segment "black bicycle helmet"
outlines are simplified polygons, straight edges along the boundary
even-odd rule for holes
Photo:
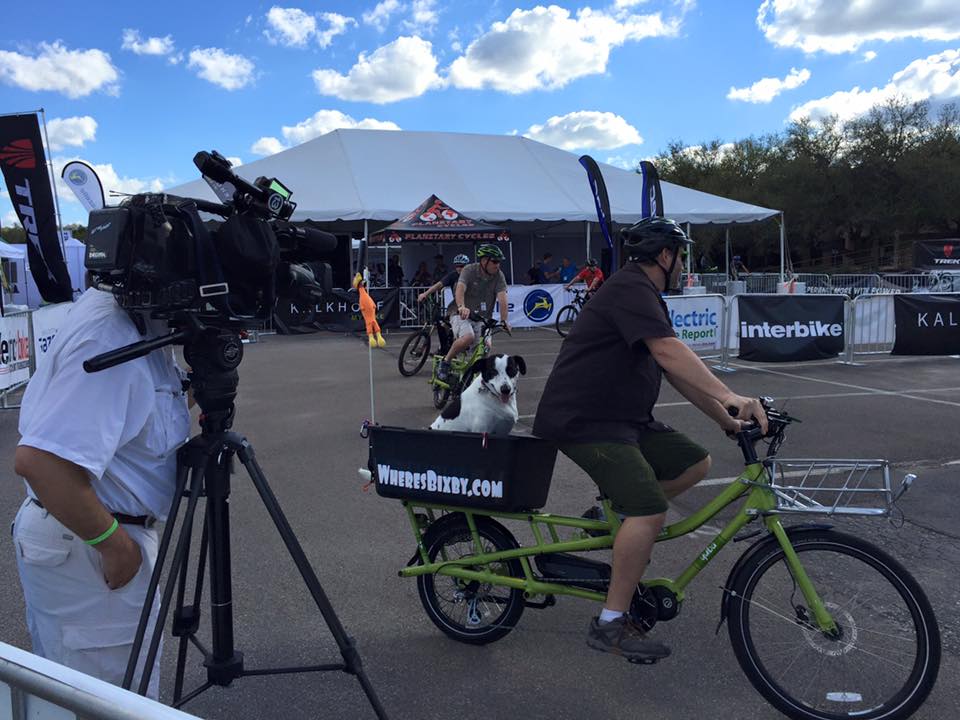
[[[645,218],[620,232],[623,243],[623,252],[626,259],[643,262],[653,261],[659,254],[662,249],[668,248],[676,252],[679,248],[691,245],[692,241],[675,221],[659,217]]]
[[[597,267],[599,263],[598,262],[595,258],[589,258],[586,264],[589,267],[593,268]]]
[[[498,246],[490,244],[484,244],[479,247],[476,253],[476,256],[478,261],[485,257],[501,261],[502,262],[505,258],[505,257],[502,251]]]

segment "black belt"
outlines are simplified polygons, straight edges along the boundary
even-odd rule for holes
[[[122,513],[114,513],[110,513],[121,524],[142,526],[147,528],[152,527],[155,522],[155,518],[146,515],[136,516],[129,515]],[[41,509],[45,509],[42,503],[36,499],[30,496],[29,500]]]

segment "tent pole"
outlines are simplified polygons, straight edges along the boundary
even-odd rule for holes
[[[687,252],[687,266],[686,270],[688,277],[692,274],[692,252]],[[691,231],[691,225],[688,221],[686,230],[688,238],[692,238]]]
[[[730,240],[729,225],[725,229],[725,270],[726,280],[730,280]]]
[[[589,261],[591,254],[591,225],[590,221],[586,221],[586,261]]]
[[[780,282],[785,283],[785,260],[784,256],[785,250],[785,229],[784,214],[781,212],[780,225]]]
[[[512,238],[508,244],[509,249],[510,263],[510,276],[511,274],[510,284],[515,284],[514,265],[513,251],[512,244]]]

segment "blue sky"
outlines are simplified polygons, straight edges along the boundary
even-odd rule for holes
[[[960,17],[955,0],[859,0],[608,0],[604,2],[525,3],[512,1],[365,0],[361,2],[209,3],[172,0],[163,3],[41,2],[8,6],[0,48],[0,113],[46,108],[55,168],[76,157],[95,165],[107,189],[134,192],[171,186],[197,177],[190,159],[197,150],[214,148],[245,163],[339,127],[372,127],[501,134],[515,133],[627,167],[664,149],[671,139],[691,145],[716,138],[724,142],[782,130],[791,117],[837,113],[847,118],[894,94],[937,102],[960,100]],[[64,222],[86,222],[80,206],[65,188],[59,192]],[[0,221],[12,223],[10,197],[0,191]]]

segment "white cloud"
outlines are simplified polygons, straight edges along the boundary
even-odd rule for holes
[[[726,97],[731,100],[738,100],[751,103],[769,103],[778,95],[785,91],[800,87],[810,79],[810,72],[806,69],[798,70],[792,67],[786,78],[765,77],[748,87],[740,88],[731,87]]]
[[[256,155],[265,156],[272,155],[282,151],[286,148],[280,140],[274,137],[268,136],[259,138],[251,147],[250,151]]]
[[[337,129],[347,128],[394,130],[400,130],[399,126],[392,122],[366,118],[359,121],[348,115],[336,110],[320,110],[309,118],[293,126],[284,126],[281,131],[285,139],[293,144],[299,144]]]
[[[331,44],[334,37],[345,33],[350,26],[358,24],[353,17],[347,17],[336,13],[326,12],[320,15],[327,23],[327,29],[317,32],[316,37],[318,45],[322,48],[326,48]]]
[[[629,157],[620,155],[608,156],[604,161],[607,164],[626,170],[635,171],[638,166],[640,161],[645,158],[635,157]]]
[[[242,88],[252,82],[254,78],[254,64],[246,58],[240,55],[231,55],[218,48],[204,48],[191,51],[189,55],[189,67],[198,69],[197,76],[230,91]]]
[[[311,15],[298,8],[283,8],[274,5],[268,12],[266,17],[269,28],[263,32],[271,43],[303,47],[310,38],[316,31],[316,19]]]
[[[873,61],[877,57],[877,53],[871,50],[863,53],[863,62],[867,63]]]
[[[842,120],[850,119],[866,112],[875,105],[883,103],[895,97],[901,97],[911,102],[930,100],[948,101],[960,98],[960,49],[952,49],[913,61],[904,69],[894,74],[886,85],[865,90],[855,87],[848,91],[839,91],[827,96],[804,103],[790,113],[790,120],[797,120],[803,117],[818,119],[835,114]]]
[[[438,13],[435,8],[436,0],[413,0],[411,6],[411,14],[410,19],[404,21],[403,26],[408,30],[416,34],[430,34],[438,23]]]
[[[231,164],[234,168],[243,164],[242,158],[235,156],[227,156],[226,158]]]
[[[283,143],[277,137],[262,137],[252,146],[251,151],[259,155],[271,155],[281,151],[292,145],[300,144],[337,129],[348,128],[390,130],[401,130],[399,126],[390,121],[383,121],[370,118],[365,118],[359,121],[348,115],[336,110],[320,110],[311,117],[292,126],[283,126],[281,132],[287,143]]]
[[[174,42],[172,36],[168,35],[161,37],[150,37],[145,40],[142,39],[138,30],[134,29],[124,29],[122,37],[122,49],[131,51],[138,55],[155,55],[159,56],[168,55],[174,51]]]
[[[765,0],[758,9],[757,24],[769,41],[777,45],[798,48],[810,53],[820,51],[831,53],[855,52],[863,43],[875,40],[890,41],[907,38],[942,41],[960,38],[960,15],[956,0],[919,0],[912,2],[897,0],[859,0],[855,2],[836,0]]]
[[[575,111],[562,116],[552,116],[543,125],[533,125],[523,134],[528,138],[567,150],[582,149],[611,149],[644,142],[639,132],[622,117],[609,112],[587,111]]]
[[[432,51],[431,43],[418,37],[402,37],[377,49],[370,55],[360,54],[356,63],[345,76],[331,69],[318,69],[313,72],[313,78],[319,94],[334,96],[343,100],[364,101],[381,104],[419,96],[432,87],[441,87],[444,81],[436,74],[437,60]]]
[[[70,146],[82,147],[86,142],[95,140],[97,125],[95,119],[89,116],[80,116],[76,117],[51,119],[47,124],[50,146],[52,150],[61,150],[65,147]]]
[[[364,24],[371,25],[379,32],[383,32],[386,28],[390,20],[391,16],[403,8],[403,4],[398,0],[381,0],[372,10],[362,13],[362,20]]]
[[[97,90],[103,90],[110,94],[118,94],[119,73],[112,64],[109,54],[97,49],[81,50],[69,50],[58,41],[51,44],[40,42],[39,53],[34,57],[8,51],[0,51],[0,80],[29,91],[52,91],[59,92],[73,99],[86,96]]]
[[[630,41],[637,41],[648,37],[676,35],[680,26],[680,18],[663,19],[660,13],[633,15],[622,9],[611,14],[586,8],[579,10],[574,18],[567,9],[552,5],[547,7],[538,6],[530,10],[515,9],[505,21],[493,23],[487,33],[470,43],[465,53],[450,66],[449,79],[457,88],[492,88],[510,93],[520,93],[541,88],[552,89],[559,88],[580,77],[605,72],[611,49]]]
[[[2,221],[3,226],[7,227],[12,226],[20,226],[19,218],[15,210],[12,209],[4,214]]]

